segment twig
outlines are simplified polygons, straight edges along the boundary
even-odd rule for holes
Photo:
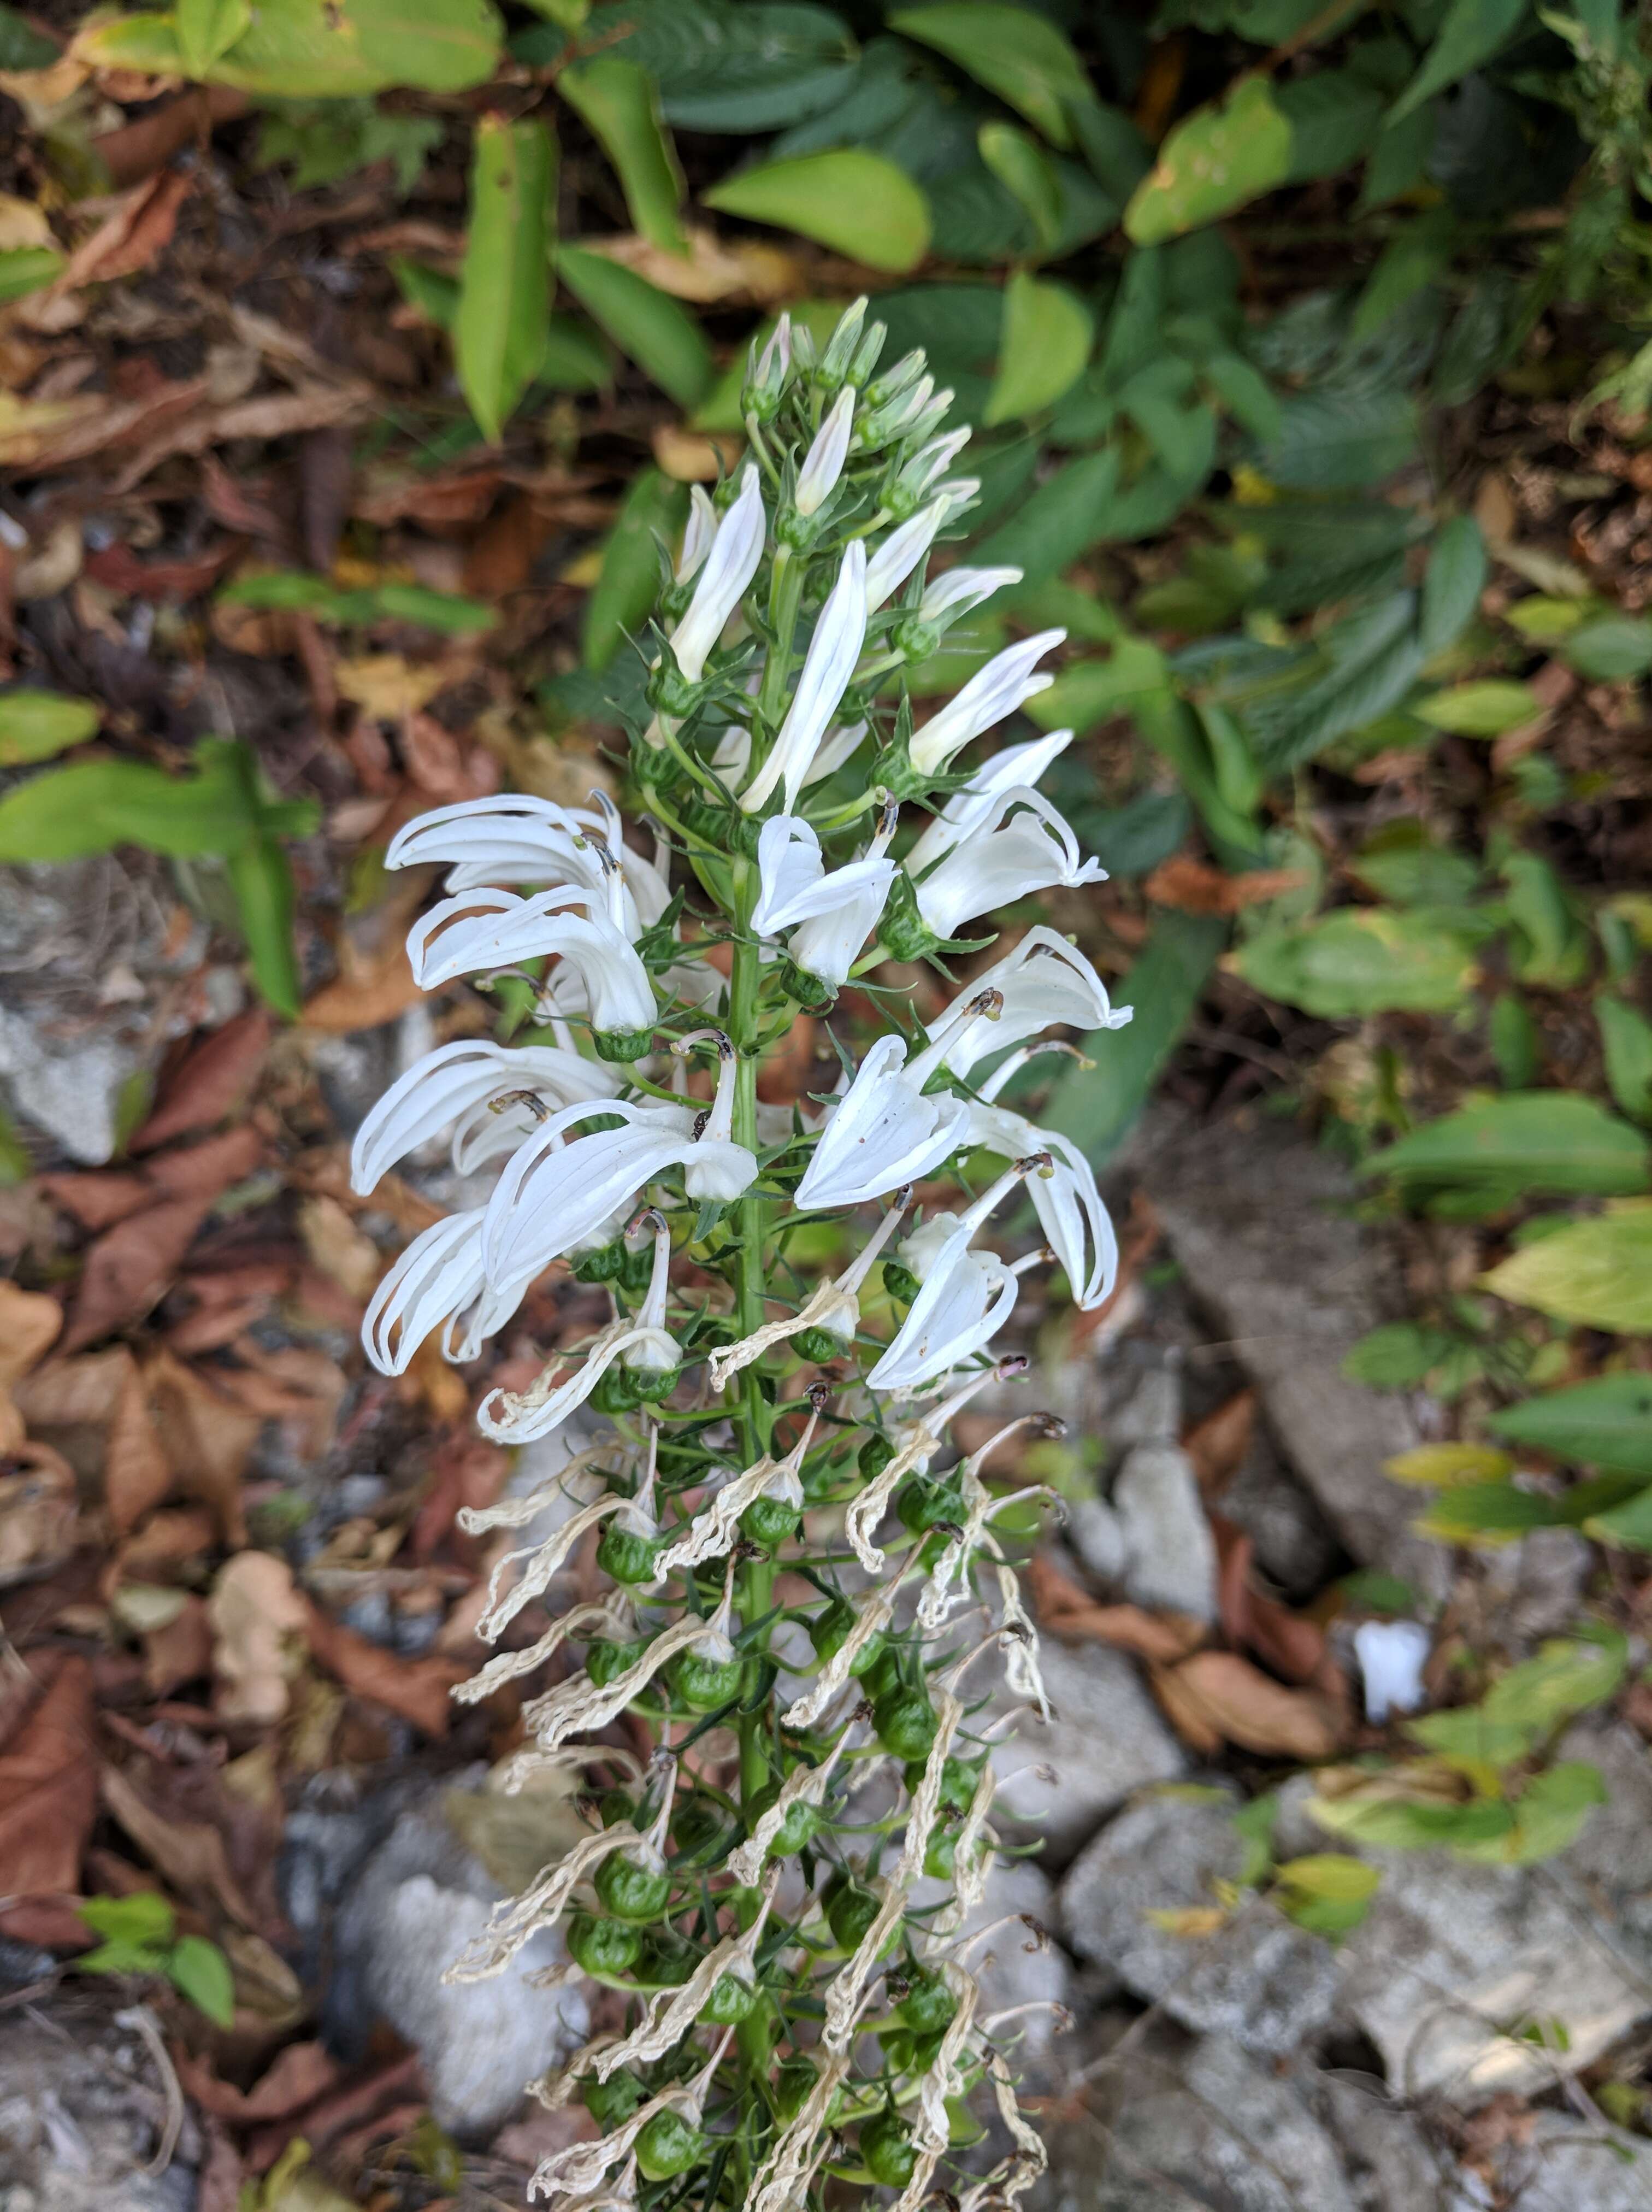
[[[186,2109],[181,2087],[154,2014],[147,2005],[139,2004],[126,2008],[114,2015],[116,2025],[136,2032],[144,2043],[161,2079],[167,2109],[159,2146],[152,2159],[139,2170],[152,2177],[159,2177],[170,2166],[182,2130]]]

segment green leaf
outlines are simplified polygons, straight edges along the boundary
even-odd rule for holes
[[[1461,515],[1449,521],[1438,534],[1430,552],[1423,584],[1419,619],[1419,641],[1425,658],[1430,658],[1457,641],[1476,612],[1487,574],[1487,555],[1479,526],[1471,515]]]
[[[1541,702],[1527,684],[1507,679],[1489,678],[1468,682],[1434,694],[1414,703],[1412,711],[1435,727],[1460,734],[1492,738],[1530,721],[1543,712]]]
[[[761,164],[731,176],[701,196],[706,204],[721,212],[792,231],[876,269],[904,273],[922,259],[929,243],[932,220],[926,195],[905,172],[879,153],[846,148]]]
[[[1600,1641],[1558,1638],[1545,1642],[1537,1656],[1501,1675],[1480,1702],[1480,1710],[1492,1723],[1511,1723],[1525,1729],[1534,1741],[1547,1735],[1570,1717],[1613,1696],[1627,1668],[1627,1642],[1620,1632],[1605,1632]]]
[[[1599,1769],[1588,1762],[1560,1762],[1534,1775],[1514,1803],[1515,1827],[1505,1841],[1473,1845],[1459,1852],[1461,1856],[1481,1863],[1528,1865],[1560,1854],[1576,1841],[1594,1806],[1606,1802],[1608,1795]]]
[[[1487,1026],[1489,1047],[1504,1087],[1512,1091],[1532,1089],[1542,1063],[1541,1041],[1535,1023],[1522,1000],[1510,990],[1499,994],[1491,1006]]]
[[[1253,988],[1326,1019],[1348,1018],[1388,1010],[1449,1012],[1466,1000],[1476,974],[1473,948],[1467,940],[1442,927],[1436,913],[1347,908],[1294,927],[1267,929],[1231,955],[1231,965]]]
[[[621,54],[646,70],[658,86],[665,118],[677,129],[744,136],[786,129],[829,107],[848,90],[858,70],[855,44],[841,16],[826,7],[804,4],[753,4],[750,0],[617,0],[591,10],[583,42],[593,51]],[[511,41],[513,55],[531,67],[559,64],[567,43],[560,31],[528,30]]]
[[[116,1937],[76,1956],[71,1962],[77,1972],[152,1975],[164,1970],[166,1952],[150,1944],[134,1943]]]
[[[290,1020],[298,1018],[302,997],[302,980],[293,942],[297,896],[290,866],[282,846],[271,837],[258,837],[227,859],[226,865],[256,985],[265,1002]]]
[[[1127,235],[1139,246],[1158,244],[1215,221],[1278,186],[1290,173],[1292,154],[1291,130],[1265,77],[1253,75],[1242,80],[1222,104],[1202,106],[1173,129],[1159,149],[1155,165],[1134,191],[1123,217]]]
[[[59,58],[60,50],[55,42],[39,34],[19,11],[8,6],[0,6],[0,69],[9,72],[27,72],[48,68]]]
[[[501,47],[501,26],[490,0],[258,0],[242,36],[210,66],[209,77],[257,96],[282,99],[349,98],[399,86],[434,92],[460,92],[487,81],[496,66]],[[132,68],[147,74],[187,74],[173,16],[149,14],[123,16],[82,30],[76,40],[77,57],[102,68]]]
[[[248,27],[252,18],[249,0],[174,0],[173,23],[187,74],[203,78],[213,63],[236,43]]]
[[[1507,1835],[1514,1827],[1514,1815],[1504,1802],[1482,1798],[1461,1806],[1372,1794],[1328,1799],[1319,1796],[1308,1800],[1305,1809],[1318,1826],[1353,1840],[1387,1849],[1458,1848]]]
[[[1652,1551],[1652,1486],[1649,1486],[1625,1503],[1585,1518],[1582,1524],[1584,1533],[1597,1542],[1638,1551]]]
[[[1412,398],[1401,388],[1309,391],[1282,402],[1280,434],[1258,453],[1258,466],[1273,483],[1309,493],[1347,489],[1378,482],[1406,465],[1416,445],[1416,416]]]
[[[1468,1707],[1432,1715],[1406,1723],[1406,1735],[1447,1760],[1470,1768],[1482,1765],[1503,1769],[1526,1756],[1533,1739],[1529,1729],[1510,1721],[1493,1722],[1478,1707]]]
[[[1421,66],[1388,112],[1391,125],[1475,69],[1501,49],[1526,14],[1527,0],[1451,0],[1439,33]]]
[[[554,144],[544,125],[484,115],[477,123],[470,188],[470,222],[452,329],[456,367],[471,414],[490,443],[500,443],[504,422],[539,369],[545,350],[550,301],[549,251],[556,155]]]
[[[1373,337],[1406,305],[1450,265],[1457,228],[1449,210],[1435,210],[1393,231],[1357,302],[1350,326],[1350,341],[1357,345]]]
[[[31,689],[20,689],[0,694],[0,767],[13,768],[47,759],[94,736],[100,724],[100,710],[91,702]]]
[[[1134,700],[1168,690],[1169,678],[1163,653],[1147,640],[1121,638],[1109,657],[1071,663],[1046,690],[1028,702],[1026,712],[1044,729],[1072,726],[1080,734],[1128,710]]]
[[[170,1942],[177,1918],[172,1904],[157,1891],[140,1890],[123,1897],[98,1897],[84,1899],[76,1907],[76,1916],[94,1932],[110,1942],[132,1945],[162,1946]]]
[[[989,0],[938,0],[938,3],[897,10],[888,16],[889,27],[939,52],[1033,124],[1053,144],[1066,150],[1072,143],[1069,104],[1093,102],[1094,94],[1084,66],[1066,35],[1047,15]]]
[[[1539,1091],[1503,1096],[1430,1121],[1366,1161],[1362,1173],[1389,1176],[1404,1187],[1487,1185],[1535,1193],[1617,1195],[1644,1190],[1649,1176],[1647,1139],[1581,1093]]]
[[[25,246],[0,251],[0,305],[3,305],[40,289],[52,282],[66,264],[65,256],[52,248],[43,246]]]
[[[1088,307],[1066,287],[1023,271],[1015,272],[1005,287],[1003,322],[997,371],[981,420],[987,427],[1036,414],[1054,404],[1083,371],[1093,341],[1094,325]]]
[[[1652,1376],[1633,1372],[1606,1376],[1534,1398],[1491,1414],[1486,1425],[1503,1439],[1559,1459],[1652,1477]]]
[[[1291,158],[1286,182],[1302,183],[1344,172],[1362,155],[1379,131],[1383,106],[1382,94],[1353,70],[1332,69],[1284,82],[1275,87],[1275,103],[1291,127]]]
[[[1383,1473],[1389,1480],[1412,1486],[1449,1489],[1499,1482],[1514,1471],[1514,1463],[1508,1455],[1494,1447],[1464,1442],[1447,1442],[1416,1446],[1383,1462]]]
[[[604,549],[601,569],[586,605],[583,634],[583,658],[587,669],[605,668],[629,635],[638,630],[652,609],[659,586],[659,538],[671,539],[680,528],[687,504],[687,489],[649,467],[641,471],[631,486]]]
[[[1042,253],[1052,252],[1060,240],[1063,209],[1060,183],[1051,159],[1027,132],[1005,122],[990,122],[981,125],[977,135],[980,153],[987,166],[1017,200],[1033,223]]]
[[[1584,623],[1563,639],[1558,647],[1558,657],[1589,683],[1613,683],[1638,679],[1652,669],[1652,623],[1643,618],[1613,616]]]
[[[1121,210],[1151,164],[1151,152],[1133,119],[1121,109],[1094,99],[1071,101],[1066,111],[1078,150],[1089,171]]]
[[[636,62],[622,54],[607,53],[564,70],[557,78],[557,89],[587,124],[617,171],[633,223],[639,233],[660,247],[677,253],[687,250],[679,216],[683,188],[682,175],[659,113],[658,94],[652,79]]]
[[[1652,1333],[1652,1202],[1620,1200],[1602,1212],[1514,1253],[1479,1279],[1483,1286],[1512,1303],[1528,1305],[1560,1321],[1625,1334]]]
[[[1451,1351],[1454,1340],[1442,1331],[1412,1323],[1392,1323],[1378,1327],[1359,1340],[1341,1362],[1341,1371],[1345,1377],[1380,1390],[1412,1388],[1423,1382],[1430,1370]]]
[[[166,1972],[174,1985],[197,2009],[221,2028],[233,2026],[234,2009],[234,1987],[228,1960],[218,1945],[201,1936],[185,1936],[174,1945],[166,1959]]]
[[[112,849],[121,843],[137,843],[174,856],[191,857],[235,851],[256,831],[238,778],[216,765],[192,776],[173,778],[157,768],[129,761],[106,760],[76,764],[39,775],[0,798],[0,861],[62,860]]]
[[[992,532],[973,556],[984,563],[1018,565],[1029,580],[1058,574],[1096,544],[1111,535],[1121,464],[1118,451],[1108,447],[1072,459],[1019,503],[1011,519]]]
[[[563,246],[557,256],[557,274],[614,343],[680,406],[690,409],[706,394],[714,372],[711,349],[700,324],[677,301],[623,264],[581,247]]]
[[[1603,1044],[1607,1081],[1615,1102],[1629,1117],[1643,1124],[1652,1124],[1652,1025],[1639,1012],[1611,993],[1605,993],[1595,998],[1594,1011]]]

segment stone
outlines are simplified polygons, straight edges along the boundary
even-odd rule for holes
[[[1245,1851],[1232,1819],[1240,1802],[1225,1791],[1199,1796],[1176,1790],[1147,1797],[1116,1817],[1078,1856],[1062,1881],[1057,1905],[1063,1939],[1079,1959],[1106,1964],[1138,1997],[1157,2004],[1186,2027],[1221,2036],[1251,2051],[1274,2057],[1290,2052],[1326,2025],[1334,2010],[1339,1980],[1334,1953],[1323,1938],[1303,1930],[1260,1899],[1245,1900],[1227,1923],[1206,1936],[1181,1936],[1149,1917],[1154,1911],[1208,1909],[1219,1904],[1216,1885],[1238,1876]]]
[[[1233,2043],[1208,2036],[1191,2044],[1162,2029],[1114,2056],[1085,2093],[1084,2118],[1055,2127],[1050,2136],[1051,2172],[1037,2202],[1048,2212],[1358,2212],[1333,2145],[1295,2081],[1257,2064]],[[1426,2212],[1424,2206],[1403,2205],[1392,2212]]]
[[[1400,1576],[1427,1599],[1442,1598],[1449,1581],[1448,1552],[1412,1533],[1416,1495],[1382,1476],[1382,1462],[1420,1441],[1406,1400],[1370,1390],[1342,1376],[1341,1361],[1361,1337],[1388,1317],[1391,1267],[1380,1241],[1350,1215],[1357,1190],[1344,1167],[1286,1124],[1249,1116],[1191,1131],[1179,1117],[1165,1116],[1132,1150],[1141,1184],[1157,1212],[1193,1297],[1259,1389],[1266,1419],[1280,1449],[1355,1559]]]
[[[1046,1726],[1034,1711],[1015,1705],[1016,1734],[993,1746],[992,1758],[1000,1784],[992,1824],[1011,1840],[1042,1840],[1047,1869],[1060,1870],[1110,1812],[1144,1785],[1175,1779],[1185,1771],[1185,1756],[1127,1656],[1101,1644],[1064,1646],[1046,1637],[1040,1644],[1040,1663],[1054,1717]]]
[[[190,2212],[196,2202],[196,2172],[204,2148],[197,2124],[187,2112],[169,2164],[159,2175],[147,2170],[164,2138],[168,2101],[153,2054],[131,2014],[117,2009],[114,1991],[59,1991],[39,1996],[29,2007],[0,2013],[0,2204],[9,2212]]]
[[[1251,1537],[1256,1566],[1287,1598],[1308,1599],[1319,1592],[1335,1570],[1342,1549],[1317,1502],[1284,1466],[1270,1437],[1259,1423],[1240,1467],[1215,1501],[1221,1514]]]
[[[541,1930],[501,1975],[477,1984],[446,1985],[442,1974],[470,1939],[482,1930],[492,1905],[560,1856],[580,1830],[564,1799],[505,1799],[473,1790],[426,1793],[402,1814],[354,1876],[333,1927],[334,1969],[328,2020],[334,2042],[356,2040],[374,2018],[381,2018],[419,2051],[438,2124],[465,2140],[487,2137],[516,2111],[529,2082],[563,2060],[587,2036],[590,2014],[581,1987],[535,1988],[531,1978],[567,1956],[557,1929]]]
[[[1119,1514],[1107,1500],[1095,1497],[1083,1497],[1070,1504],[1063,1534],[1089,1577],[1103,1593],[1110,1595],[1123,1581],[1128,1557],[1124,1530]]]
[[[1145,1443],[1132,1448],[1114,1484],[1113,1502],[1125,1551],[1123,1587],[1126,1596],[1144,1607],[1175,1610],[1204,1621],[1215,1617],[1218,1554],[1193,1464],[1187,1454],[1173,1443]]]
[[[1555,1528],[1532,1531],[1513,1544],[1480,1555],[1478,1605],[1502,1643],[1527,1645],[1575,1628],[1582,1607],[1594,1555],[1592,1546],[1577,1528]]]
[[[1455,2212],[1460,2203],[1448,2160],[1432,2147],[1412,2114],[1391,2099],[1384,2084],[1374,2077],[1337,2071],[1319,2073],[1313,2083],[1315,2106],[1343,2158],[1348,2185],[1360,2212]]]
[[[1581,2122],[1576,2117],[1543,2110],[1533,2115],[1532,2132],[1527,2142],[1504,2146],[1499,2158],[1499,2201],[1518,2212],[1645,2212],[1652,2203],[1652,2142],[1619,2130]]]

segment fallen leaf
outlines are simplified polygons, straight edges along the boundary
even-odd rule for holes
[[[73,1469],[62,1455],[37,1439],[21,1443],[7,1455],[7,1472],[0,1475],[0,1589],[48,1575],[64,1564],[73,1553],[78,1519],[78,1490]]]
[[[75,1352],[130,1323],[142,1319],[168,1288],[209,1209],[206,1205],[191,1199],[166,1199],[101,1234],[88,1251],[63,1349],[65,1352]]]
[[[428,476],[387,463],[370,464],[362,472],[353,506],[355,516],[380,528],[410,520],[434,530],[459,527],[480,521],[489,510],[501,480],[499,467],[465,469]]]
[[[372,1296],[386,1265],[374,1241],[358,1228],[343,1206],[328,1195],[312,1195],[300,1201],[299,1226],[307,1253],[315,1266],[354,1298],[365,1303]]]
[[[116,188],[124,188],[154,173],[186,147],[207,140],[214,125],[244,114],[249,104],[247,94],[225,85],[195,88],[149,110],[137,120],[94,138],[92,147]]]
[[[184,1684],[210,1677],[215,1642],[204,1601],[191,1593],[184,1593],[179,1608],[170,1620],[143,1633],[145,1686],[152,1698],[170,1698]]]
[[[101,1796],[109,1811],[154,1867],[183,1900],[200,1909],[216,1905],[244,1926],[256,1926],[257,1916],[230,1869],[222,1833],[210,1823],[170,1820],[150,1804],[124,1771],[106,1765],[101,1778]]]
[[[120,595],[137,598],[154,603],[186,603],[210,591],[238,557],[240,549],[234,540],[225,539],[212,549],[191,558],[144,562],[125,544],[117,544],[94,553],[85,562],[84,573],[94,581]]]
[[[123,499],[163,460],[179,453],[198,454],[216,446],[242,440],[263,442],[334,424],[344,424],[366,415],[374,401],[365,388],[332,385],[307,385],[294,392],[262,396],[196,413],[161,430],[109,482],[109,495]]]
[[[209,2118],[201,2124],[205,2141],[205,2153],[197,2173],[195,2191],[195,2212],[238,2212],[244,2200],[242,2195],[244,2172],[240,2154],[222,2127]],[[177,2053],[173,2053],[174,2067],[178,2065]]]
[[[1258,1399],[1254,1389],[1247,1387],[1234,1394],[1185,1433],[1181,1443],[1194,1468],[1201,1494],[1207,1501],[1218,1498],[1244,1463],[1254,1430]]]
[[[151,1416],[144,1380],[130,1352],[126,1352],[125,1374],[109,1429],[105,1463],[104,1493],[112,1526],[118,1537],[126,1535],[150,1511],[163,1501],[172,1486],[172,1470]]]
[[[275,1554],[248,1551],[229,1560],[219,1573],[207,1605],[216,1641],[212,1663],[219,1685],[214,1708],[223,1721],[270,1724],[282,1720],[288,1709],[291,1681],[302,1666],[301,1648],[312,1609],[295,1587],[291,1568]]]
[[[172,2055],[180,2082],[194,2103],[204,2112],[240,2127],[274,2120],[290,2120],[337,2084],[341,2069],[319,2041],[288,2045],[249,2091],[218,2079],[204,2059],[194,2057],[180,2046],[173,2046]]]
[[[374,957],[348,966],[335,981],[324,987],[302,1006],[301,1019],[305,1025],[333,1035],[379,1026],[395,1018],[423,998],[421,988],[414,980],[404,942],[398,938],[383,946]]]
[[[316,1661],[355,1694],[386,1706],[430,1736],[445,1735],[451,1718],[451,1691],[474,1669],[439,1656],[408,1660],[342,1626],[307,1601],[307,1639]]]
[[[132,400],[111,402],[107,395],[78,394],[63,400],[24,401],[0,390],[0,465],[34,473],[47,471],[129,441],[143,429],[186,412],[207,395],[207,381],[202,378],[162,387]]]
[[[1196,1650],[1206,1634],[1204,1625],[1193,1617],[1175,1613],[1151,1613],[1132,1603],[1104,1604],[1092,1599],[1044,1553],[1029,1561],[1023,1574],[1040,1627],[1065,1642],[1100,1641],[1160,1664],[1170,1664]]]
[[[0,1390],[8,1389],[33,1369],[56,1339],[63,1325],[63,1310],[57,1300],[43,1294],[27,1292],[8,1280],[0,1280]]]
[[[1192,1747],[1209,1755],[1224,1741],[1258,1753],[1309,1762],[1330,1758],[1339,1747],[1342,1734],[1332,1702],[1314,1690],[1282,1686],[1239,1654],[1206,1650],[1194,1653],[1175,1666],[1154,1670],[1152,1684],[1172,1723]]]
[[[1184,854],[1162,862],[1147,878],[1144,887],[1149,899],[1158,905],[1198,915],[1230,915],[1250,905],[1264,902],[1302,886],[1307,878],[1297,871],[1255,870],[1231,875]]]
[[[149,1404],[169,1453],[175,1490],[207,1505],[213,1511],[227,1547],[235,1549],[246,1540],[240,1487],[246,1465],[263,1425],[264,1415],[245,1408],[213,1388],[197,1371],[157,1346],[146,1362],[144,1381]]]
[[[340,659],[333,670],[339,694],[372,719],[395,724],[426,708],[437,696],[466,673],[465,666],[450,659],[412,664],[398,654],[385,653]]]
[[[1199,1940],[1214,1934],[1227,1923],[1229,1914],[1220,1906],[1189,1906],[1181,1908],[1149,1908],[1144,1916],[1150,1923],[1168,1933],[1184,1940]]]
[[[160,1152],[145,1161],[143,1173],[155,1187],[173,1197],[191,1199],[209,1206],[228,1189],[252,1175],[264,1156],[264,1144],[260,1131],[246,1123],[197,1143]]]
[[[112,1419],[132,1356],[128,1347],[116,1346],[98,1353],[50,1360],[14,1386],[13,1398],[32,1428],[52,1428],[106,1424]]]
[[[173,1139],[216,1126],[245,1102],[262,1067],[273,1031],[272,1018],[260,1009],[234,1018],[191,1048],[166,1080],[151,1115],[132,1139],[129,1148],[135,1155],[151,1151]]]
[[[801,262],[783,249],[756,240],[725,240],[711,230],[694,227],[687,230],[687,252],[676,252],[635,234],[610,235],[582,241],[589,249],[635,271],[659,290],[698,305],[736,300],[763,304],[796,297],[803,280]]]
[[[191,1567],[214,1547],[217,1531],[212,1516],[202,1508],[179,1508],[154,1511],[142,1527],[114,1553],[106,1571],[111,1588],[125,1579],[148,1580],[179,1568]]]
[[[6,1895],[14,1898],[77,1894],[81,1858],[96,1816],[98,1796],[92,1668],[79,1656],[40,1655],[31,1663],[44,1692],[15,1726],[0,1754],[0,1863]]]
[[[54,1174],[39,1177],[39,1188],[82,1227],[95,1234],[154,1202],[154,1188],[139,1176],[118,1171]]]
[[[167,169],[123,195],[97,228],[75,251],[45,295],[47,301],[94,283],[106,283],[135,274],[145,268],[171,243],[180,208],[193,187],[195,178],[191,172]]]

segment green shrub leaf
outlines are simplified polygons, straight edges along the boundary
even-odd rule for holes
[[[840,149],[759,165],[726,179],[703,195],[706,204],[721,212],[795,232],[876,269],[903,273],[915,266],[928,248],[931,224],[929,205],[922,191],[904,171],[882,155],[858,149]]]

